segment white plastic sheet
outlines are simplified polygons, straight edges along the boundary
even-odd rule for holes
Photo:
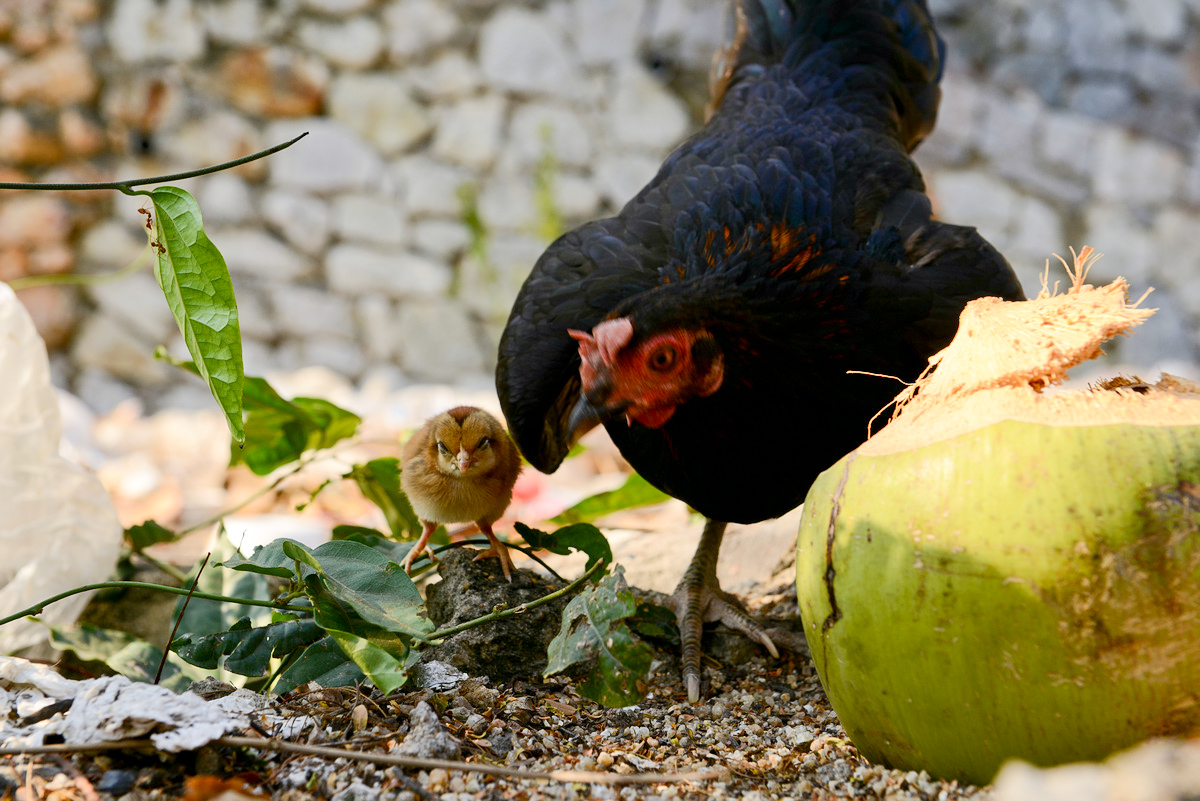
[[[109,497],[97,477],[59,456],[61,425],[56,393],[51,384],[46,349],[25,309],[8,285],[0,283],[0,617],[10,615],[46,598],[75,587],[106,580],[112,573],[119,551],[123,531]],[[48,634],[42,625],[18,620],[0,628],[0,654],[43,642]],[[85,606],[88,597],[81,594],[47,607],[42,619],[59,625],[73,622]]]

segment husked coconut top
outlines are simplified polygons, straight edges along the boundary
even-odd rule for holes
[[[1166,374],[1154,385],[1135,378],[1112,379],[1082,391],[1043,392],[1065,379],[1070,368],[1102,354],[1101,343],[1138,325],[1155,312],[1128,301],[1128,283],[1121,277],[1102,288],[1084,283],[1095,253],[1086,247],[1076,256],[1074,266],[1066,265],[1073,284],[1064,294],[1050,291],[1045,284],[1036,299],[1011,303],[993,297],[971,301],[961,314],[959,330],[951,344],[931,358],[928,371],[897,397],[893,420],[859,449],[861,453],[878,455],[905,450],[963,434],[1007,419],[1055,426],[1123,424],[1166,426],[1200,424],[1200,384]]]

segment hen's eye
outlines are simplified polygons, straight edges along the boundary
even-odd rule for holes
[[[437,445],[438,449],[441,454],[448,456],[450,455],[450,451],[446,445],[442,442],[438,440]]]
[[[648,362],[650,368],[656,371],[663,372],[667,371],[673,368],[677,359],[677,351],[673,346],[667,345],[658,348],[650,354]]]

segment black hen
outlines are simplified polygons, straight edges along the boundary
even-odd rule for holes
[[[703,619],[721,619],[775,650],[767,636],[716,583],[715,563],[726,521],[753,522],[781,515],[801,503],[814,476],[866,439],[871,418],[895,396],[899,385],[874,373],[912,381],[954,334],[963,305],[979,296],[1024,297],[1007,261],[972,229],[933,221],[921,176],[908,155],[933,128],[944,50],[923,0],[741,0],[736,4],[738,32],[714,91],[714,113],[705,127],[675,150],[652,181],[613,218],[587,223],[551,244],[520,291],[500,344],[496,386],[512,435],[529,461],[541,471],[555,471],[580,431],[601,420],[624,456],[648,481],[711,518],[693,562],[673,598],[684,644],[683,671],[690,698],[699,697],[699,639]]]

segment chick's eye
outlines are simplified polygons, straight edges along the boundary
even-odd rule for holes
[[[448,447],[441,441],[437,441],[437,447],[440,453],[444,455],[449,455],[450,453]]]
[[[677,359],[677,351],[674,346],[664,345],[651,352],[648,359],[648,364],[651,369],[660,372],[665,372],[670,370],[675,366]]]
[[[491,439],[484,437],[479,443],[476,450],[485,450],[490,447],[491,443]]]

